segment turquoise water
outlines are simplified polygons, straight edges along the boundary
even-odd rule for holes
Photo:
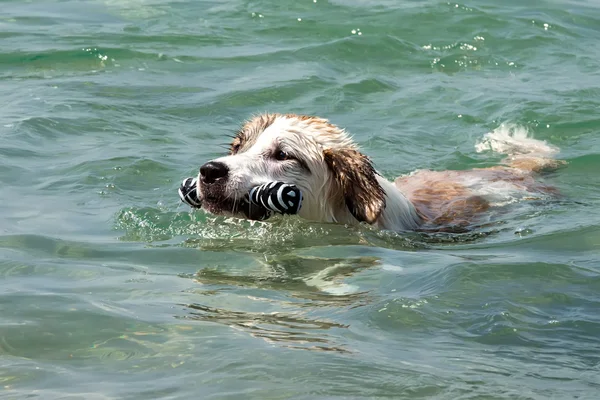
[[[58,399],[327,399],[331,398],[466,399],[597,399],[600,394],[600,71],[600,4],[576,0],[447,2],[374,0],[230,1],[75,0],[26,2],[0,1],[0,204],[0,397]],[[465,235],[399,234],[288,219],[258,224],[212,217],[179,204],[177,185],[205,161],[223,153],[222,145],[246,117],[264,111],[318,114],[348,129],[389,179],[418,168],[459,169],[494,165],[501,157],[473,150],[477,140],[503,123],[517,124],[563,150],[560,154],[570,165],[544,178],[563,192],[561,200],[518,204],[486,227]]]

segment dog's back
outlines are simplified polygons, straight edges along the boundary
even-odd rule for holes
[[[397,179],[394,184],[409,200],[415,207],[427,226],[434,227],[449,227],[453,229],[468,226],[476,222],[478,215],[492,207],[527,198],[537,198],[555,194],[557,190],[538,181],[536,175],[544,171],[556,168],[565,162],[552,158],[559,151],[545,142],[528,137],[527,131],[522,128],[503,126],[498,129],[485,135],[483,139],[476,147],[477,151],[491,150],[506,155],[502,166],[462,171],[439,171],[421,170]]]

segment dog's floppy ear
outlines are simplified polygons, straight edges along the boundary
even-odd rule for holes
[[[385,192],[377,180],[375,171],[368,157],[355,150],[349,149],[345,149],[333,150],[329,149],[324,151],[324,159],[332,173],[335,181],[340,189],[344,197],[346,205],[354,217],[361,222],[374,223],[380,215],[385,207],[386,203],[385,198]]]

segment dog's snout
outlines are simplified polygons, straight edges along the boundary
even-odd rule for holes
[[[210,184],[214,183],[218,179],[227,178],[229,171],[228,167],[224,163],[220,162],[211,161],[201,166],[200,171],[201,180],[206,184]]]

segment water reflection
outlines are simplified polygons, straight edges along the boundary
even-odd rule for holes
[[[299,299],[317,299],[327,303],[331,302],[339,305],[349,300],[354,301],[365,295],[358,288],[346,283],[344,279],[359,271],[374,267],[379,265],[379,259],[375,257],[331,258],[290,254],[271,255],[257,256],[255,260],[259,268],[252,269],[249,274],[231,274],[224,270],[216,268],[203,268],[193,277],[196,281],[205,285],[227,285],[284,291],[289,295]]]
[[[284,253],[256,256],[257,268],[248,267],[237,273],[226,268],[203,268],[190,278],[202,286],[195,292],[203,298],[203,303],[184,304],[188,312],[183,318],[220,323],[244,331],[255,337],[287,347],[310,350],[348,352],[340,335],[329,331],[348,328],[347,324],[340,321],[346,312],[369,304],[374,300],[372,294],[346,282],[353,275],[379,265],[379,259],[375,257],[332,258]]]
[[[270,313],[235,311],[198,304],[183,305],[189,309],[188,315],[180,318],[220,323],[246,332],[255,337],[290,348],[321,351],[331,351],[345,353],[349,351],[342,345],[337,343],[334,337],[325,332],[332,329],[345,329],[347,325],[319,319],[311,319],[295,313],[275,312]]]

